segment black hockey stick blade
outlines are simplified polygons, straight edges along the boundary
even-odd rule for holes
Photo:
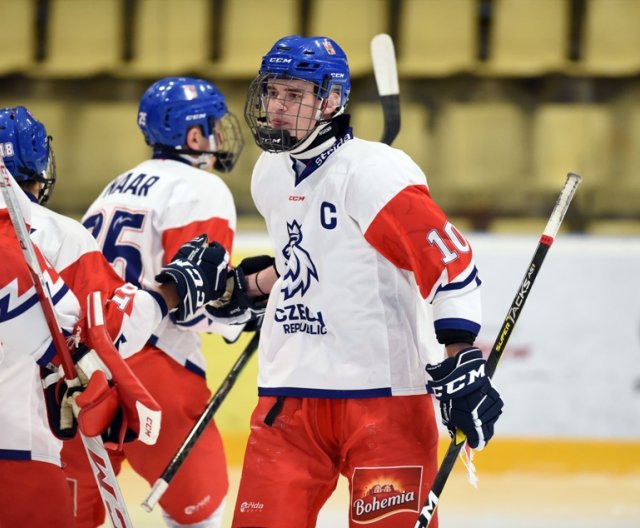
[[[552,244],[573,197],[581,180],[580,176],[570,172],[539,241],[537,248],[499,331],[486,363],[486,375],[492,377],[526,301],[548,251]],[[461,431],[457,431],[449,446],[436,475],[414,528],[426,528],[433,517],[446,482],[466,441],[466,437]]]
[[[391,145],[400,131],[400,104],[398,74],[394,44],[390,36],[383,33],[374,36],[371,42],[371,53],[375,78],[378,92],[382,106],[384,123],[382,142]]]
[[[167,489],[171,481],[191,451],[224,400],[234,385],[237,377],[258,347],[260,335],[260,331],[257,331],[236,361],[223,382],[208,403],[205,409],[162,474],[155,482],[152,488],[141,505],[145,511],[151,512]]]

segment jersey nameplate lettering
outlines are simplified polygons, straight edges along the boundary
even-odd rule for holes
[[[135,174],[131,172],[114,181],[103,193],[103,197],[118,193],[122,194],[129,193],[136,196],[148,196],[149,190],[160,178],[159,176],[150,176],[146,174]]]

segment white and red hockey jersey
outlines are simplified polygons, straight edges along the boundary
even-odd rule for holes
[[[425,363],[442,361],[443,347],[435,341],[435,332],[464,331],[476,335],[480,328],[481,313],[478,275],[470,246],[430,197],[424,174],[406,154],[385,145],[354,138],[350,129],[328,150],[303,165],[286,154],[263,153],[255,165],[252,180],[252,194],[256,205],[266,222],[281,277],[272,289],[262,330],[259,353],[259,394],[322,397],[366,397],[426,393]]]
[[[97,243],[89,231],[78,222],[33,202],[31,214],[31,238],[78,298],[84,314],[88,294],[99,290],[106,301],[104,313],[108,331],[122,356],[126,358],[140,350],[166,314],[166,304],[157,292],[144,290],[123,281],[103,256]]]
[[[155,284],[154,278],[185,242],[205,232],[211,240],[217,240],[231,253],[236,224],[236,210],[231,193],[221,178],[177,160],[154,159],[145,161],[109,183],[86,212],[82,222],[93,234],[107,259],[121,276],[131,283],[147,288]],[[198,373],[204,374],[205,362],[201,352],[199,331],[219,331],[219,325],[213,324],[205,317],[204,312],[186,324],[176,324],[171,316],[164,319],[149,341],[181,364]]]
[[[0,424],[0,459],[33,460],[60,465],[60,455],[61,443],[50,431],[37,363],[45,365],[54,357],[55,349],[32,280],[6,209],[2,208],[0,212],[0,252],[3,265],[0,269]],[[80,315],[80,306],[75,296],[43,256],[37,247],[35,248],[60,326],[70,334]],[[26,220],[30,222],[29,200],[14,182],[13,187]]]

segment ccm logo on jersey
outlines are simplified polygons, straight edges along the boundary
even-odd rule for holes
[[[305,196],[290,195],[289,197],[289,201],[296,201],[301,202],[305,200]]]

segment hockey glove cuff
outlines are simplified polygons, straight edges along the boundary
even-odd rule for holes
[[[41,381],[43,388],[49,426],[52,432],[58,439],[63,440],[71,439],[75,436],[77,429],[77,423],[73,414],[73,409],[71,403],[69,390],[62,376],[62,371],[41,367],[40,371]],[[75,391],[83,390],[79,384]]]

